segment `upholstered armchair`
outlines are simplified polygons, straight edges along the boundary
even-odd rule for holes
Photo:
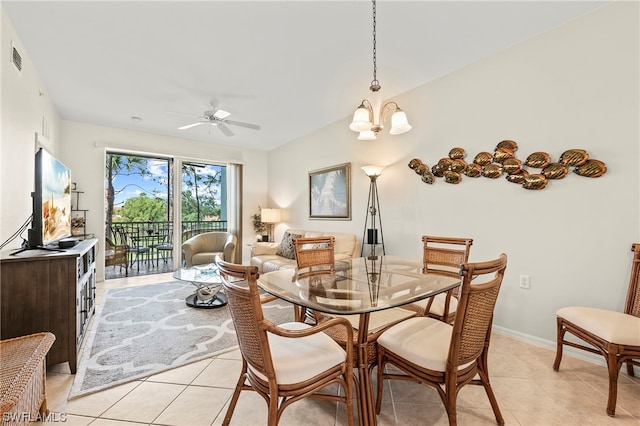
[[[216,255],[221,254],[224,261],[234,263],[237,240],[236,236],[227,232],[206,232],[194,236],[183,243],[182,248],[186,267],[215,262]]]

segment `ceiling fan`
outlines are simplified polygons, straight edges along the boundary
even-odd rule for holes
[[[198,116],[190,114],[186,114],[200,119],[199,121],[179,127],[178,130],[184,130],[205,124],[209,124],[218,128],[225,136],[229,137],[235,135],[227,125],[243,127],[255,130],[261,130],[259,125],[227,119],[227,117],[232,114],[210,104],[210,109],[205,111],[202,116]]]

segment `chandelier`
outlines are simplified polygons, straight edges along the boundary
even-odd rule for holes
[[[377,135],[384,127],[384,120],[389,112],[393,111],[391,117],[391,128],[389,132],[392,135],[398,135],[408,132],[412,127],[408,122],[405,112],[399,108],[397,103],[392,101],[382,104],[382,99],[379,91],[381,87],[377,78],[376,49],[376,0],[372,0],[373,16],[373,79],[370,86],[370,90],[372,93],[371,100],[365,99],[355,111],[352,123],[348,126],[352,130],[359,133],[358,140],[375,140]]]

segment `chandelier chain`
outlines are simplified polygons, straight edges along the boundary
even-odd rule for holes
[[[376,0],[372,0],[373,20],[373,29],[372,33],[373,37],[373,80],[370,86],[379,86],[379,83],[377,79],[377,72],[376,37]]]

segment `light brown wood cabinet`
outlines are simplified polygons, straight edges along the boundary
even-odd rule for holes
[[[0,340],[45,331],[53,333],[57,338],[47,356],[47,364],[52,365],[68,361],[71,372],[75,374],[77,366],[77,355],[95,307],[96,251],[97,239],[88,239],[79,242],[76,246],[57,252],[47,252],[40,250],[30,250],[13,256],[8,252],[0,254]]]

